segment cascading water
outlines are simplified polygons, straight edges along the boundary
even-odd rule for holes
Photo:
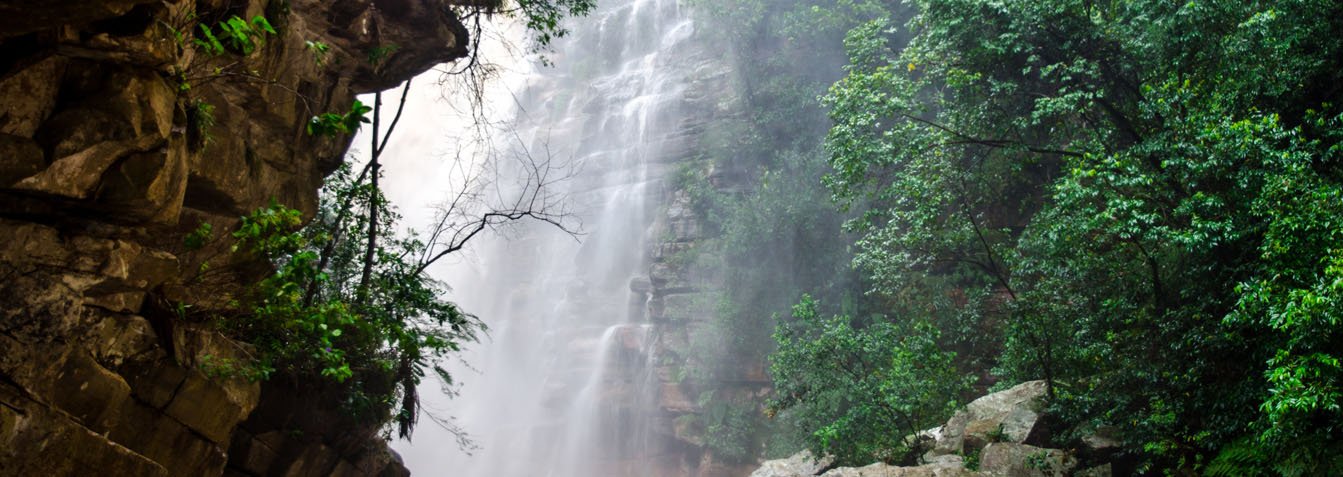
[[[687,133],[682,108],[691,65],[686,58],[694,25],[673,0],[611,0],[602,2],[597,12],[570,25],[571,35],[556,43],[551,58],[557,67],[534,67],[518,100],[518,136],[533,155],[548,153],[577,164],[575,176],[559,185],[583,225],[580,240],[543,224],[526,225],[509,237],[488,237],[477,242],[472,265],[459,264],[446,278],[455,288],[454,300],[486,321],[491,335],[465,356],[473,370],[458,369],[455,374],[463,384],[460,396],[444,406],[427,397],[429,411],[453,415],[479,448],[468,455],[440,430],[421,425],[413,445],[400,445],[410,468],[419,475],[526,477],[648,476],[649,426],[655,411],[652,394],[655,327],[646,321],[646,291],[630,284],[647,271],[647,248],[665,172],[684,150]]]

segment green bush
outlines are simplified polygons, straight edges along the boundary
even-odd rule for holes
[[[443,298],[447,288],[421,272],[419,264],[409,261],[424,246],[413,236],[394,236],[396,216],[376,190],[370,197],[368,184],[355,183],[345,167],[329,178],[316,220],[302,229],[300,212],[275,204],[245,216],[234,235],[236,251],[271,263],[276,270],[247,290],[237,303],[244,313],[220,323],[231,334],[257,347],[256,369],[269,369],[302,379],[327,381],[336,385],[350,414],[369,423],[396,422],[402,435],[408,435],[419,413],[416,387],[427,372],[433,371],[446,386],[454,382],[441,363],[464,343],[474,341],[485,325]],[[367,216],[352,212],[378,206],[381,235],[370,265],[363,262],[367,245]]]
[[[839,465],[863,465],[875,461],[912,464],[923,452],[906,438],[944,421],[956,407],[958,397],[970,383],[954,366],[955,355],[938,347],[938,330],[925,322],[900,323],[881,317],[857,321],[843,315],[825,318],[817,314],[817,303],[806,295],[794,308],[791,323],[781,324],[775,336],[780,348],[770,357],[776,397],[767,410],[772,414],[788,409],[811,433],[807,444],[814,455],[834,455]]]

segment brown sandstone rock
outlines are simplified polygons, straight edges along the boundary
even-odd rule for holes
[[[187,426],[157,409],[132,400],[122,410],[125,418],[121,424],[108,435],[111,439],[162,465],[172,476],[220,475],[228,461],[223,447],[205,438]]]
[[[206,376],[200,369],[210,357],[238,359],[246,348],[171,315],[172,299],[212,296],[217,309],[241,283],[221,283],[197,290],[191,281],[199,261],[180,254],[183,235],[205,221],[224,231],[237,217],[274,199],[310,214],[315,208],[317,188],[347,147],[349,138],[312,138],[303,133],[306,120],[317,113],[347,111],[356,94],[389,87],[435,64],[463,55],[466,30],[438,0],[291,0],[284,15],[268,0],[109,0],[20,0],[0,5],[0,46],[10,53],[0,74],[0,95],[7,103],[0,115],[0,233],[0,384],[0,475],[222,475],[229,460],[225,451],[234,430],[259,404],[257,384]],[[405,475],[405,471],[368,429],[324,429],[274,455],[273,467],[299,475]],[[173,41],[169,28],[191,11],[202,14],[267,15],[285,31],[249,57],[204,58]],[[188,137],[203,132],[186,118],[196,99],[215,106],[214,142],[191,145]],[[303,41],[326,41],[345,68],[325,68],[314,63]],[[214,67],[235,61],[265,81],[207,78]],[[366,61],[367,50],[393,44],[401,46],[375,65]],[[188,94],[173,69],[194,65]]]
[[[152,137],[141,137],[136,139],[103,141],[74,153],[60,157],[43,171],[20,181],[14,185],[17,189],[55,195],[73,199],[85,199],[90,198],[103,175],[116,162],[132,153],[145,152],[159,144],[162,140]]]
[[[41,125],[54,110],[61,82],[55,79],[61,78],[69,59],[59,56],[47,56],[37,60],[33,64],[0,81],[0,98],[6,98],[5,112],[0,112],[0,133],[26,138],[33,138]]]
[[[23,392],[0,383],[0,475],[28,476],[99,475],[116,475],[158,477],[171,476],[163,466],[86,428],[44,404],[25,396]]]
[[[117,425],[120,418],[121,407],[130,395],[130,388],[120,376],[104,368],[83,352],[74,352],[65,361],[51,386],[52,391],[48,394],[54,406],[75,418],[90,430],[99,433],[105,433]]]
[[[22,179],[33,175],[46,167],[46,160],[43,152],[36,142],[29,138],[7,134],[0,133],[0,187],[7,187]]]
[[[679,384],[673,383],[665,383],[660,386],[658,394],[658,399],[659,407],[667,412],[680,413],[686,413],[697,411],[698,407],[694,401],[688,396]]]

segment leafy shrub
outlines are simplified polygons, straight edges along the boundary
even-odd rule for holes
[[[339,134],[351,134],[358,130],[361,124],[370,123],[366,115],[373,109],[356,99],[352,105],[349,112],[343,113],[325,113],[312,117],[306,125],[307,134],[313,136],[335,136]]]
[[[243,218],[235,234],[235,251],[270,262],[276,270],[248,289],[237,304],[245,313],[222,321],[223,329],[256,347],[258,356],[253,366],[301,378],[329,381],[342,391],[347,413],[369,422],[396,422],[402,436],[408,435],[419,414],[416,386],[432,370],[446,387],[454,382],[441,363],[463,343],[473,341],[485,325],[444,298],[445,286],[422,273],[420,265],[407,259],[423,246],[414,236],[393,236],[397,216],[378,192],[371,195],[368,185],[354,182],[345,166],[329,179],[316,220],[301,230],[301,213],[274,203]],[[367,219],[348,211],[379,207],[380,228],[384,234],[376,244],[373,263],[365,264]]]
[[[938,330],[924,322],[896,323],[880,317],[856,322],[847,316],[822,317],[817,314],[815,301],[805,295],[793,310],[791,323],[781,324],[775,336],[780,349],[770,358],[776,398],[769,404],[768,414],[790,409],[812,431],[807,443],[814,455],[834,455],[839,465],[864,465],[873,461],[912,463],[919,453],[906,438],[945,419],[954,410],[958,396],[969,384],[954,366],[954,353],[943,351],[937,346]]]
[[[267,34],[274,35],[278,33],[264,16],[256,16],[249,22],[235,15],[220,22],[214,27],[201,23],[198,27],[200,34],[199,38],[193,39],[192,43],[206,53],[215,56],[223,55],[226,51],[246,56],[251,54],[262,45]]]

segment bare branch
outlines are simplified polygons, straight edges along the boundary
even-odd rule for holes
[[[509,131],[514,143],[504,155],[494,151],[480,161],[464,160],[459,152],[458,161],[472,166],[464,176],[463,186],[438,206],[437,216],[416,271],[421,272],[444,257],[459,251],[471,240],[488,230],[499,230],[524,219],[550,225],[577,238],[581,227],[579,220],[569,209],[569,197],[556,191],[556,185],[573,177],[574,169],[568,162],[559,162],[553,156],[546,142],[542,141],[538,156],[534,155],[524,147],[523,139],[514,131]],[[498,180],[511,177],[516,183],[503,183]]]

